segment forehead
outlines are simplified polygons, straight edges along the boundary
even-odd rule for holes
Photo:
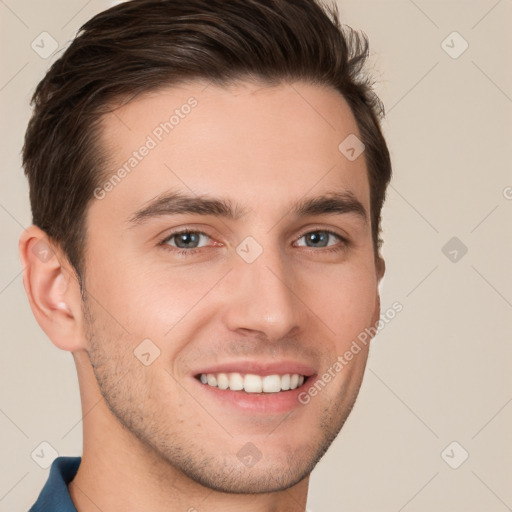
[[[365,161],[363,156],[351,162],[337,148],[348,136],[359,135],[356,122],[349,106],[340,94],[332,89],[300,82],[271,86],[248,82],[243,82],[223,87],[199,82],[176,87],[159,89],[143,95],[104,117],[102,123],[101,144],[107,151],[109,161],[100,186],[108,190],[101,201],[94,201],[90,213],[102,215],[108,210],[127,217],[142,205],[169,189],[195,194],[236,199],[251,211],[259,211],[264,205],[269,216],[278,213],[283,204],[304,196],[341,191],[350,191],[369,209],[369,194]]]

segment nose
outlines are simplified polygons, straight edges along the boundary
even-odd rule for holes
[[[224,313],[224,320],[226,327],[233,331],[255,333],[259,336],[263,336],[270,341],[278,341],[288,336],[292,336],[300,328],[300,324],[305,318],[304,306],[296,289],[298,284],[294,280],[292,267],[286,265],[278,251],[265,250],[256,261],[249,263],[236,256],[235,267],[230,273],[229,287],[227,303]]]

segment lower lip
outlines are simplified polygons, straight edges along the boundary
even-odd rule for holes
[[[289,412],[295,408],[303,406],[299,400],[299,395],[314,382],[314,376],[310,376],[304,381],[303,385],[293,390],[283,391],[275,393],[248,393],[244,391],[221,390],[221,389],[201,383],[198,379],[192,378],[196,383],[208,396],[220,401],[227,406],[233,407],[244,412],[269,414]]]

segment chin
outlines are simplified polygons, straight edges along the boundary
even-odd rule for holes
[[[166,462],[190,479],[205,487],[219,492],[231,494],[261,494],[282,491],[290,488],[307,478],[331,443],[330,436],[322,439],[315,445],[303,443],[297,446],[277,447],[270,443],[260,451],[255,445],[264,446],[264,441],[247,442],[240,448],[237,438],[230,439],[226,449],[219,452],[220,446],[198,449],[197,446],[185,453],[177,451],[175,446],[162,454]],[[235,454],[231,446],[237,446]]]
[[[241,462],[236,459],[230,463],[227,463],[224,467],[213,470],[209,467],[198,472],[190,471],[191,467],[184,470],[188,477],[205,487],[220,492],[230,494],[263,494],[281,491],[291,488],[308,476],[315,465],[302,466],[298,464],[282,464],[264,463],[260,460],[254,467],[241,467]]]

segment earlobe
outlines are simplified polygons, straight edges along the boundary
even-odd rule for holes
[[[35,226],[31,226],[21,234],[19,245],[19,253],[23,269],[23,282],[33,314],[43,330],[55,345],[64,350],[71,351],[84,349],[81,334],[81,302],[78,283],[71,267],[60,250],[50,243],[46,234]]]

